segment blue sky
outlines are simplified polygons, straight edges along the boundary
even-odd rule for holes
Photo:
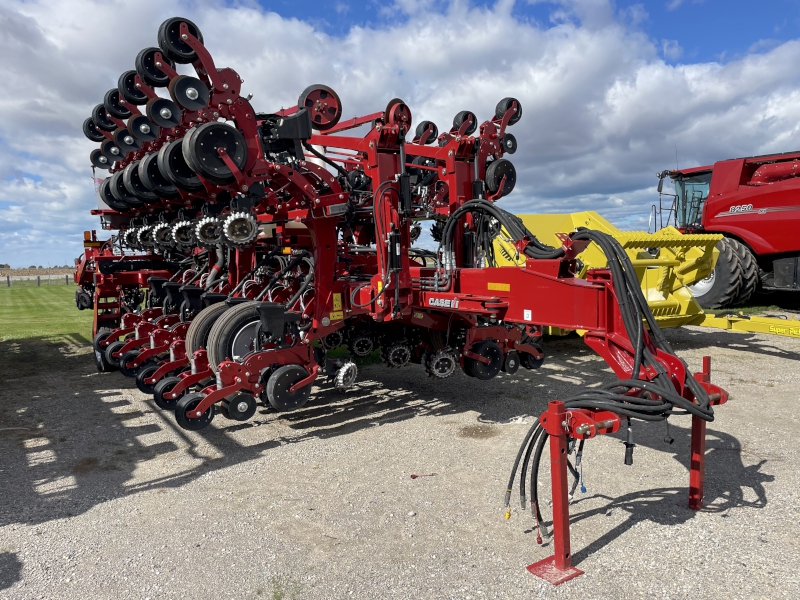
[[[683,52],[667,56],[667,62],[697,62],[734,60],[753,50],[764,51],[800,35],[800,0],[768,0],[759,3],[751,0],[616,0],[614,9],[619,17],[655,40],[676,40]],[[342,0],[327,1],[259,0],[258,4],[266,10],[273,11],[283,16],[304,20],[314,24],[317,28],[332,35],[346,35],[353,26],[379,28],[388,27],[410,19],[409,14],[395,8],[387,8],[387,2]],[[512,12],[514,18],[530,21],[543,28],[553,27],[561,21],[557,13],[563,10],[563,4],[558,1],[516,2]],[[447,3],[430,1],[429,6],[438,6],[439,10],[447,11]],[[491,7],[495,2],[485,1],[472,2],[473,6]]]
[[[253,93],[255,109],[268,112],[293,104],[304,87],[317,82],[332,86],[342,98],[346,117],[382,110],[392,97],[402,97],[417,120],[430,119],[446,130],[457,111],[469,109],[485,120],[502,97],[513,96],[523,102],[523,120],[512,129],[520,148],[512,158],[519,174],[515,192],[501,202],[506,209],[521,213],[594,210],[624,228],[646,228],[650,205],[657,200],[655,173],[674,165],[676,146],[681,166],[708,164],[726,158],[800,149],[800,0],[650,0],[559,0],[555,2],[396,0],[392,2],[253,0],[137,0],[133,2],[100,2],[93,0],[6,0],[0,4],[0,115],[0,261],[19,266],[67,263],[81,252],[82,230],[99,227],[88,211],[97,205],[87,156],[96,145],[82,137],[81,124],[122,72],[131,68],[138,50],[155,44],[158,25],[167,17],[182,15],[198,23],[217,65],[234,68],[245,80],[243,94]],[[116,27],[96,27],[95,23],[125,23],[125,35]]]

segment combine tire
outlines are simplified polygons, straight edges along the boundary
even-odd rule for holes
[[[758,286],[759,278],[759,270],[754,256],[748,247],[737,240],[726,237],[726,241],[730,245],[736,254],[741,266],[742,274],[742,285],[735,299],[730,306],[741,306],[748,302]]]
[[[717,243],[719,254],[715,267],[710,276],[688,287],[702,308],[711,309],[724,308],[730,306],[737,297],[742,286],[743,279],[741,262],[728,239],[724,239]]]

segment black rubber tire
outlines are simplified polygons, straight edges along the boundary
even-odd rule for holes
[[[124,341],[118,340],[113,342],[106,347],[104,354],[108,363],[115,369],[119,369],[119,359],[112,356],[112,352],[116,352],[124,346]]]
[[[214,406],[210,407],[200,418],[190,418],[186,415],[202,401],[205,396],[200,393],[193,393],[184,396],[177,404],[175,408],[175,416],[179,426],[186,430],[195,431],[201,430],[209,425],[213,419],[216,411]]]
[[[100,328],[97,334],[93,340],[93,347],[95,359],[95,364],[98,372],[102,373],[116,370],[116,367],[109,362],[105,355],[105,347],[100,346],[100,343],[112,333],[112,329],[108,328]]]
[[[209,334],[214,324],[221,315],[230,308],[224,301],[207,307],[198,313],[192,321],[187,331],[185,341],[186,355],[190,357],[198,350],[205,347],[208,339]]]
[[[254,322],[259,322],[259,316],[256,310],[257,301],[235,305],[217,319],[209,333],[206,346],[209,364],[213,372],[217,372],[219,364],[225,360],[231,358],[234,339],[237,333]]]
[[[753,254],[749,248],[737,240],[730,238],[726,238],[726,242],[731,246],[740,262],[742,273],[742,284],[736,297],[731,304],[731,306],[741,306],[748,302],[757,289],[760,280],[757,263]]]
[[[489,358],[492,362],[488,365],[474,359],[468,358],[465,359],[465,366],[471,376],[481,380],[489,380],[495,377],[500,371],[503,365],[503,355],[502,351],[496,343],[488,340],[476,344],[472,351],[476,354]]]
[[[511,106],[513,102],[517,102],[517,111],[509,120],[508,126],[511,126],[517,123],[521,119],[522,113],[521,103],[516,99],[511,97],[503,98],[496,106],[495,113],[496,118],[502,119],[506,112]]]
[[[119,360],[118,368],[120,373],[127,377],[135,377],[137,372],[138,368],[132,369],[127,367],[126,363],[134,359],[138,356],[139,352],[138,350],[131,350],[124,354]]]
[[[135,58],[135,68],[137,73],[143,82],[151,87],[166,87],[170,80],[169,76],[155,66],[155,52],[161,53],[165,63],[174,69],[174,63],[160,48],[154,47],[142,49]]]
[[[101,142],[107,138],[99,131],[91,117],[89,117],[84,121],[82,129],[85,136],[88,139],[95,142]]]
[[[155,384],[153,391],[154,402],[161,409],[174,411],[178,402],[186,393],[186,391],[182,392],[177,398],[166,398],[165,394],[169,393],[181,380],[180,377],[165,377]]]
[[[294,392],[289,391],[290,387],[308,376],[306,369],[299,365],[284,365],[273,372],[268,381],[266,391],[269,402],[277,411],[282,412],[296,410],[302,407],[309,400],[312,385],[310,384]]]
[[[180,36],[180,23],[184,21],[187,25],[190,33],[202,43],[204,42],[202,33],[196,25],[190,20],[180,17],[173,17],[164,21],[160,26],[157,35],[158,44],[164,54],[174,62],[184,64],[191,63],[197,60],[198,56],[189,44],[182,40]]]
[[[505,373],[513,375],[518,371],[520,364],[520,358],[517,352],[512,350],[506,354],[506,355],[502,369]]]
[[[158,370],[159,366],[158,363],[148,361],[139,368],[136,372],[135,380],[137,388],[145,394],[153,394],[155,386],[155,384],[151,385],[145,383],[143,379],[151,377],[153,373]]]
[[[458,130],[467,119],[468,117],[472,117],[472,121],[463,134],[470,135],[477,129],[478,123],[477,117],[470,111],[461,111],[454,117],[453,124],[453,130]]]
[[[707,281],[698,282],[689,288],[695,296],[701,307],[708,309],[718,309],[730,306],[737,296],[742,286],[742,267],[737,255],[727,239],[723,239],[715,245],[719,251],[719,255],[711,277],[713,277],[710,288],[698,295],[699,285]]]

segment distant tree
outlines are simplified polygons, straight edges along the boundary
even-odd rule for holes
[[[43,269],[43,267],[44,266],[40,265],[36,268],[41,269]]]
[[[36,266],[35,265],[31,265],[27,268],[32,269],[36,269]]]
[[[3,263],[5,264],[0,264],[0,269],[9,269],[11,268],[9,264],[7,264]]]

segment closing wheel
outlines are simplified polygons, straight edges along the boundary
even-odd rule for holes
[[[419,144],[426,145],[431,144],[437,140],[439,134],[437,126],[432,122],[426,120],[419,123],[415,130],[415,137],[419,138]],[[430,128],[432,129],[426,135],[426,131]]]
[[[240,421],[247,421],[255,414],[257,406],[255,398],[251,394],[241,393],[228,400],[223,402],[221,409],[222,414],[231,420]]]
[[[507,353],[505,358],[502,370],[508,374],[512,375],[518,371],[520,364],[520,358],[517,352],[511,351]]]
[[[105,157],[111,162],[114,162],[122,160],[124,156],[124,152],[118,147],[114,141],[110,139],[107,139],[100,143],[100,150]]]
[[[732,301],[731,306],[742,306],[748,301],[756,290],[759,280],[758,266],[753,254],[747,246],[735,239],[731,238],[726,238],[727,242],[735,252],[740,263],[742,274],[742,285],[735,299]]]
[[[115,130],[117,126],[110,118],[103,104],[98,104],[92,109],[91,117],[94,124],[98,129],[101,129],[109,132]]]
[[[138,105],[146,104],[148,97],[141,89],[137,88],[135,78],[138,73],[134,70],[130,70],[121,74],[118,80],[118,89],[121,96],[125,101],[131,104]]]
[[[190,324],[186,334],[185,341],[186,355],[191,356],[198,350],[205,347],[212,326],[221,315],[230,308],[224,301],[207,307],[200,311],[195,317]]]
[[[95,362],[97,370],[102,373],[117,370],[108,360],[105,355],[105,347],[103,344],[104,340],[107,339],[112,332],[112,330],[108,328],[101,328],[93,340],[93,346]]]
[[[729,307],[736,298],[742,286],[743,276],[741,264],[732,246],[727,239],[723,239],[715,245],[719,252],[717,261],[713,270],[709,276],[689,287],[689,289],[702,307],[712,309]]]
[[[103,142],[106,138],[101,132],[95,125],[91,117],[88,117],[83,123],[82,129],[85,136],[90,140],[96,142]]]
[[[174,410],[179,400],[185,395],[185,391],[172,398],[172,391],[181,380],[181,377],[170,377],[166,377],[157,382],[153,388],[153,392],[154,401],[159,408],[166,410]]]
[[[178,190],[161,172],[158,167],[158,153],[151,153],[139,162],[138,172],[139,178],[145,187],[162,198],[175,198],[179,196]]]
[[[105,353],[105,357],[107,361],[113,368],[118,369],[119,367],[119,358],[113,356],[113,354],[119,351],[123,347],[125,342],[121,340],[118,340],[106,346]]]
[[[155,386],[155,384],[147,384],[144,380],[151,377],[158,370],[159,366],[156,362],[147,362],[139,368],[136,372],[135,380],[137,388],[145,394],[153,394]]]
[[[516,98],[508,97],[503,99],[496,105],[495,114],[496,118],[502,119],[506,112],[511,109],[514,103],[516,103],[515,111],[513,115],[509,120],[508,125],[510,126],[516,124],[521,119],[522,113],[521,103]]]
[[[314,129],[321,131],[325,131],[334,127],[338,122],[342,114],[342,104],[336,92],[327,86],[319,84],[308,86],[300,95],[298,101],[298,108],[306,108],[310,114]]]
[[[537,359],[535,356],[529,353],[524,352],[520,354],[520,364],[525,368],[530,370],[540,368],[543,364],[545,360],[544,354],[542,351],[542,357]]]
[[[166,20],[159,26],[157,37],[158,43],[164,54],[177,63],[185,64],[194,62],[198,58],[197,54],[188,43],[181,38],[180,24],[185,22],[189,33],[203,43],[203,37],[201,32],[197,26],[190,20],[180,17],[173,17]]]
[[[267,396],[270,403],[277,411],[281,412],[299,409],[309,400],[312,385],[309,384],[293,392],[289,390],[294,384],[308,377],[306,369],[299,365],[286,365],[277,369],[270,377],[267,384]]]
[[[168,143],[161,148],[157,155],[157,161],[158,169],[162,175],[168,179],[172,184],[178,188],[190,191],[195,191],[203,189],[203,185],[196,173],[188,166],[182,152],[182,140],[178,139]]]
[[[500,141],[503,152],[507,154],[514,154],[518,148],[518,144],[516,139],[514,135],[510,133],[506,133],[501,139]]]
[[[209,101],[210,97],[210,93],[206,85],[200,80],[194,77],[184,75],[180,75],[169,83],[168,89],[171,98],[180,106],[190,111],[196,111],[205,108]]]
[[[120,91],[116,88],[112,88],[105,93],[103,104],[108,114],[113,117],[121,120],[128,119],[131,115],[131,110],[120,104]]]
[[[461,111],[453,118],[453,130],[458,131],[465,122],[471,118],[471,122],[464,131],[464,135],[470,135],[476,131],[478,123],[476,115],[470,111]]]
[[[135,368],[127,366],[129,362],[133,361],[138,355],[140,351],[132,350],[127,352],[119,359],[118,366],[119,372],[127,377],[135,377],[138,369],[138,367]]]
[[[469,370],[469,374],[478,379],[483,380],[490,380],[498,374],[503,364],[503,353],[499,346],[491,340],[486,340],[475,345],[472,351],[477,354],[490,360],[488,364],[469,358],[465,359],[465,367]]]
[[[371,336],[367,333],[358,333],[349,340],[347,347],[350,353],[358,357],[365,357],[372,353],[375,349],[375,343]]]
[[[234,175],[218,153],[218,149],[224,149],[227,154],[239,170],[243,169],[247,161],[248,154],[245,139],[239,130],[220,122],[211,122],[199,126],[183,139],[182,150],[186,158],[186,162],[199,174],[217,183],[222,184],[234,181]]]
[[[505,177],[503,187],[502,196],[506,196],[514,189],[516,181],[516,171],[514,165],[508,159],[500,159],[492,162],[486,169],[486,184],[491,193],[496,193],[500,188],[501,183]]]
[[[212,406],[200,415],[196,414],[195,408],[201,403],[205,396],[200,393],[194,393],[183,396],[177,404],[175,408],[175,415],[177,423],[184,429],[192,431],[198,431],[208,426],[213,419],[216,409]]]
[[[143,49],[139,52],[135,60],[135,64],[136,72],[145,84],[152,87],[164,87],[168,85],[170,80],[169,76],[156,66],[155,53],[162,53],[162,60],[171,67],[174,68],[174,62],[162,52],[160,48],[151,47]]]

